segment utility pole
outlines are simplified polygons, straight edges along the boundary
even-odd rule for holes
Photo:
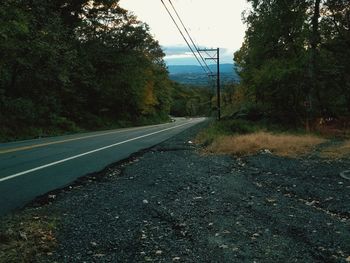
[[[204,52],[206,53],[208,57],[205,57],[205,60],[213,60],[217,62],[217,72],[216,76],[217,82],[217,117],[219,121],[221,118],[221,96],[220,77],[220,49],[218,48],[216,49],[201,49],[197,50],[200,52]],[[216,50],[216,56],[212,56],[207,52],[215,52]]]

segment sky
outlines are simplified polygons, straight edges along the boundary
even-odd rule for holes
[[[221,63],[233,63],[233,53],[240,48],[244,38],[246,27],[242,21],[242,12],[249,8],[245,0],[218,0],[214,1],[192,0],[171,0],[198,48],[220,48]],[[198,65],[186,43],[177,29],[160,0],[120,0],[120,6],[132,12],[142,21],[149,25],[152,34],[159,42],[166,54],[165,60],[168,65]],[[168,0],[163,0],[170,10],[172,10]]]

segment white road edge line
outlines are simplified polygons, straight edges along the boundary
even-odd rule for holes
[[[131,131],[139,130],[141,129],[150,127],[151,128],[161,126],[167,124],[158,124],[156,125],[150,125],[138,127],[130,128],[124,128],[111,131],[102,133],[98,133],[89,135],[87,135],[80,137],[76,137],[54,141],[43,143],[36,144],[32,145],[21,146],[9,148],[0,149],[0,154],[6,154],[8,153],[20,151],[33,149],[47,146],[52,145],[64,143],[74,141],[92,138],[99,137],[112,134],[121,133]]]
[[[140,136],[120,142],[110,145],[103,147],[90,151],[77,155],[57,161],[44,165],[28,170],[18,173],[2,178],[0,178],[0,182],[2,182],[27,174],[49,167],[65,162],[85,156],[94,153],[110,148],[123,144],[140,139],[154,135],[159,133],[177,128],[193,123],[195,121],[191,121],[191,122],[186,123],[168,128],[154,132]]]

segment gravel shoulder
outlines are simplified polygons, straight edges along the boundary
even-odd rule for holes
[[[39,258],[39,262],[350,262],[350,181],[339,176],[340,172],[349,169],[350,160],[331,161],[312,155],[298,159],[283,158],[264,153],[249,157],[237,158],[226,156],[202,155],[200,146],[189,143],[205,124],[200,124],[152,148],[133,156],[126,161],[113,165],[100,173],[89,176],[72,186],[38,200],[31,207],[38,212],[59,218],[59,225],[56,231],[57,246],[55,251]]]

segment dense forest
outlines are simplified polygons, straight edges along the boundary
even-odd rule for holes
[[[212,85],[211,81],[208,81],[208,74],[204,71],[200,65],[168,65],[169,76],[171,80],[180,83],[187,85],[198,86],[207,86],[207,87]],[[236,72],[234,64],[220,63],[220,80],[223,85],[228,84],[235,83],[239,82],[239,78]],[[216,64],[209,64],[208,66],[215,75],[218,68]]]
[[[216,99],[213,88],[208,87],[204,86],[192,85],[187,85],[175,82],[173,82],[172,102],[170,110],[170,114],[173,116],[211,116],[215,107],[216,103],[215,101]]]
[[[134,15],[120,7],[117,0],[101,0],[97,1],[83,0],[64,1],[60,0],[1,0],[0,7],[0,138],[31,137],[83,129],[90,130],[123,125],[127,122],[131,124],[166,120],[170,111],[173,83],[169,80],[167,70],[163,60],[164,54],[159,44],[150,33],[148,26],[137,19]]]
[[[93,130],[164,121],[169,120],[169,114],[184,116],[209,115],[216,105],[212,90],[191,87],[171,81],[164,60],[164,54],[158,42],[151,34],[148,25],[138,20],[136,16],[119,6],[119,0],[74,0],[70,1],[56,0],[2,0],[0,4],[0,141],[58,134],[68,131]],[[350,5],[348,0],[248,0],[252,7],[244,12],[244,21],[247,26],[245,40],[240,50],[235,53],[235,59],[241,80],[241,84],[223,85],[222,101],[227,115],[241,111],[272,121],[296,125],[305,124],[320,117],[329,118],[349,116],[350,108]]]
[[[266,118],[275,121],[293,124],[305,124],[310,120],[322,117],[327,118],[343,117],[349,114],[350,110],[350,7],[349,0],[248,0],[252,7],[244,15],[244,20],[248,27],[243,45],[239,51],[235,53],[235,59],[237,63],[242,81],[235,91],[236,102],[242,107],[258,112]]]

